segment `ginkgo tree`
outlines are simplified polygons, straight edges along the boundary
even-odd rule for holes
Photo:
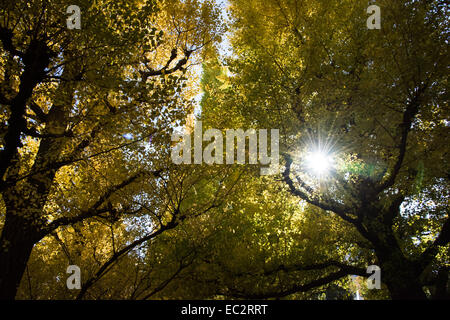
[[[139,245],[176,226],[185,217],[174,202],[154,213],[149,205],[164,189],[164,182],[171,178],[168,154],[171,132],[177,126],[183,124],[192,110],[191,98],[196,94],[194,83],[196,74],[191,68],[211,52],[222,31],[218,18],[219,14],[212,1],[75,1],[81,13],[81,28],[68,28],[66,9],[75,3],[61,0],[38,0],[21,2],[1,1],[0,14],[0,98],[1,114],[0,191],[2,196],[0,227],[0,299],[13,299],[25,272],[30,255],[37,244],[52,246],[51,238],[62,244],[70,239],[68,232],[82,245],[82,234],[97,224],[98,244],[103,244],[99,269],[86,274],[81,296],[104,274],[106,267]],[[110,225],[104,229],[94,219],[126,224],[125,217],[146,215],[153,221],[150,234],[133,239],[125,226]],[[106,245],[105,230],[119,237],[113,245]],[[133,246],[119,235],[124,234],[136,241]],[[144,186],[153,182],[156,191],[145,191]],[[73,258],[66,262],[78,262]]]
[[[212,228],[213,224],[205,217],[221,211],[226,206],[225,199],[238,190],[239,172],[198,166],[187,166],[183,168],[170,168],[169,173],[137,187],[139,192],[135,191],[131,194],[134,198],[133,202],[136,208],[145,208],[137,212],[126,213],[120,216],[98,216],[74,225],[60,228],[41,241],[35,246],[31,255],[17,295],[18,299],[149,299],[165,297],[180,297],[180,293],[170,288],[171,285],[187,287],[180,279],[191,272],[191,268],[195,268],[194,262],[200,258],[199,242],[204,244],[203,239],[208,237],[204,230]],[[66,285],[66,269],[68,264],[78,266],[81,271],[81,290],[69,290]],[[199,293],[188,286],[187,291]],[[120,198],[122,202],[125,194],[121,194]],[[173,215],[177,219],[172,221]]]
[[[450,239],[450,221],[448,215],[448,108],[447,104],[448,36],[448,5],[441,1],[377,1],[381,14],[381,29],[367,29],[367,1],[336,1],[304,0],[245,1],[231,1],[231,43],[234,53],[223,62],[230,71],[225,78],[220,65],[210,72],[209,91],[204,100],[203,121],[219,128],[237,125],[280,129],[284,166],[281,176],[271,180],[276,184],[282,183],[284,190],[297,199],[300,206],[307,205],[339,218],[344,225],[340,232],[355,235],[345,251],[342,246],[330,244],[328,254],[304,261],[303,255],[260,273],[260,281],[253,281],[254,286],[233,288],[230,295],[255,298],[283,297],[311,290],[351,275],[368,276],[366,269],[370,263],[381,267],[381,278],[392,299],[424,299],[427,295],[425,288],[432,288],[428,294],[437,298],[447,296],[448,268],[448,243]],[[307,271],[312,277],[297,277]],[[292,282],[276,280],[291,277]]]
[[[449,251],[448,182],[448,20],[448,4],[438,0],[420,1],[230,0],[229,30],[231,53],[221,57],[217,44],[225,30],[220,20],[224,17],[215,1],[138,0],[92,1],[36,0],[18,3],[2,0],[0,10],[0,232],[0,299],[103,299],[294,298],[298,299],[349,298],[357,290],[368,298],[448,298]],[[280,129],[281,173],[261,178],[258,165],[176,165],[170,159],[172,130],[190,130],[194,113],[205,129]],[[369,290],[365,285],[367,265],[379,265],[383,290]],[[67,265],[79,265],[81,272],[81,290],[67,289]],[[68,28],[68,6],[80,7],[81,28]],[[380,28],[368,28],[369,5],[379,6]],[[194,112],[199,86],[204,94]],[[197,66],[202,63],[203,74],[200,82]]]

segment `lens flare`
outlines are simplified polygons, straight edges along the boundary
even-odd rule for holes
[[[310,152],[306,157],[306,164],[309,170],[314,174],[318,176],[323,176],[327,175],[330,171],[333,165],[333,159],[330,155],[325,152],[321,151],[313,151],[315,152]]]

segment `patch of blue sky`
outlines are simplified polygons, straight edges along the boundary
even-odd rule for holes
[[[232,47],[229,39],[230,33],[225,33],[217,47],[219,55],[219,59],[223,63],[226,58],[233,55]],[[221,18],[220,16],[221,21],[227,24],[231,21],[227,13],[230,4],[228,0],[215,0],[216,4],[221,10]],[[200,91],[194,98],[195,104],[194,111],[194,115],[197,117],[201,115],[201,107],[200,103],[204,93]],[[203,65],[197,65],[193,67],[195,72],[198,76],[200,80],[203,72]]]
[[[123,134],[123,137],[128,140],[133,140],[134,138],[134,136],[130,133],[125,133],[127,134]]]

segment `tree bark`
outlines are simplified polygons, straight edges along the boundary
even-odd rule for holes
[[[422,271],[415,262],[407,258],[403,253],[396,239],[391,227],[386,226],[382,235],[382,237],[377,237],[377,241],[374,245],[376,254],[378,258],[381,270],[381,278],[387,287],[393,300],[426,300],[427,298],[419,279]]]
[[[396,262],[404,259],[395,259],[397,260],[381,263],[381,272],[382,280],[386,285],[393,300],[426,300],[427,298],[414,267],[415,266],[405,260],[401,263]]]
[[[24,216],[9,211],[7,212],[4,227],[0,239],[0,299],[5,300],[13,300],[15,297],[32,250],[37,240],[37,234],[36,230]]]

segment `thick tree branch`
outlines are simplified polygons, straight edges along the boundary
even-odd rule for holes
[[[402,194],[398,194],[393,200],[391,204],[384,215],[383,220],[386,225],[392,226],[395,218],[400,212],[400,206],[403,202],[405,198],[406,197]]]
[[[84,296],[89,288],[108,272],[109,268],[115,263],[116,263],[119,258],[138,246],[152,239],[161,234],[167,230],[174,228],[180,223],[176,221],[176,217],[177,216],[173,215],[172,219],[166,224],[162,226],[156,231],[141,238],[137,240],[126,246],[112,255],[100,268],[96,273],[83,284],[81,290],[75,299],[81,300]]]
[[[4,183],[3,178],[7,170],[12,164],[18,149],[21,147],[21,135],[27,128],[25,116],[27,101],[31,98],[34,89],[42,80],[45,75],[45,70],[48,66],[54,54],[48,49],[47,45],[44,41],[32,40],[22,58],[24,65],[24,70],[20,76],[20,80],[19,89],[17,95],[9,101],[10,113],[8,120],[8,129],[3,140],[3,150],[0,151],[0,189]],[[12,47],[12,32],[4,28],[0,28],[0,40],[2,40],[4,48],[13,54],[15,48]]]
[[[267,269],[264,271],[264,275],[270,275],[282,271],[289,273],[295,271],[305,271],[320,270],[325,269],[331,267],[337,267],[343,270],[350,272],[355,275],[367,276],[366,270],[363,268],[357,267],[343,263],[333,260],[331,260],[326,262],[307,265],[299,264],[287,265],[281,265],[271,269]]]
[[[287,154],[283,154],[286,162],[285,166],[285,170],[283,173],[283,179],[288,186],[290,193],[304,200],[309,203],[322,209],[327,211],[331,211],[335,213],[342,218],[342,219],[355,225],[357,222],[357,220],[347,215],[347,213],[349,210],[342,205],[334,201],[329,200],[325,201],[320,200],[295,187],[294,183],[290,177],[290,173],[292,162],[292,158]],[[302,187],[309,192],[312,191],[310,187],[301,182]]]
[[[72,131],[66,131],[60,134],[42,133],[38,132],[35,128],[25,128],[23,131],[23,133],[29,136],[36,138],[41,138],[39,139],[48,138],[56,138],[69,137],[73,137],[74,135]]]
[[[17,50],[13,44],[13,35],[12,31],[6,28],[2,27],[0,27],[0,40],[2,44],[4,49],[9,52],[12,56],[16,56],[23,57],[24,55],[22,51]]]
[[[443,226],[438,236],[435,240],[421,255],[418,260],[419,272],[423,271],[433,260],[438,252],[440,246],[446,246],[450,241],[450,216],[445,221]]]
[[[399,126],[400,133],[401,137],[400,139],[400,143],[398,147],[399,151],[397,158],[392,171],[388,179],[383,182],[376,187],[376,192],[379,193],[388,188],[394,184],[397,176],[401,168],[406,154],[407,144],[408,135],[411,130],[412,124],[419,110],[421,102],[420,100],[423,93],[427,88],[426,84],[424,87],[420,88],[407,106],[403,114],[403,118],[402,122]]]
[[[164,67],[158,70],[154,70],[148,66],[147,65],[148,71],[142,71],[140,72],[143,79],[145,82],[148,78],[148,77],[160,75],[167,75],[173,73],[177,71],[181,71],[186,64],[189,58],[193,51],[189,50],[184,50],[184,54],[185,56],[177,62],[177,63],[174,67],[170,68],[169,67],[170,63],[176,58],[176,49],[172,49],[171,56],[168,61]]]
[[[305,284],[300,284],[291,286],[290,288],[278,290],[273,290],[264,292],[256,293],[237,291],[233,291],[230,295],[237,298],[252,299],[282,298],[289,295],[301,292],[305,292],[318,287],[325,285],[349,275],[354,275],[367,276],[364,269],[359,268],[350,266],[342,266],[339,271],[334,272]]]
[[[97,126],[88,136],[80,142],[69,155],[65,156],[62,160],[56,161],[51,162],[44,167],[39,169],[28,173],[24,175],[13,179],[9,179],[2,184],[0,184],[0,192],[20,181],[41,173],[51,170],[59,169],[62,167],[99,156],[117,150],[130,146],[144,140],[155,133],[148,134],[141,138],[124,144],[83,157],[81,155],[85,148],[89,146],[92,142],[98,130]],[[60,136],[66,136],[68,135],[64,134]],[[58,136],[60,135],[52,135],[54,136]]]
[[[47,119],[48,116],[36,102],[30,100],[29,107],[36,115],[39,120],[44,123],[48,120]]]

